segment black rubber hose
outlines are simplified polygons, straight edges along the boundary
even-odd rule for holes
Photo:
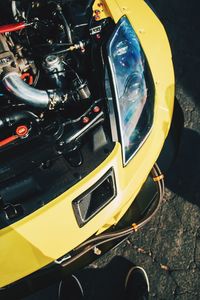
[[[39,120],[38,116],[33,113],[29,111],[14,111],[2,116],[0,116],[0,129],[4,128],[6,126],[13,126],[14,124],[19,122],[23,120],[29,120],[34,122],[37,123],[39,122]]]
[[[73,44],[71,32],[69,25],[62,11],[62,9],[58,4],[57,8],[58,14],[64,26],[65,33],[67,37],[68,43]]]
[[[91,8],[94,2],[94,0],[87,0],[86,3],[86,9],[85,7],[86,10]]]

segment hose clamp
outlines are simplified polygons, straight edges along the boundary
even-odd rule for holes
[[[52,91],[48,91],[49,99],[49,110],[54,110],[55,106],[60,102],[61,98],[56,92]]]

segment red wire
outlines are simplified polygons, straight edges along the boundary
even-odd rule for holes
[[[8,32],[18,31],[23,29],[27,26],[25,22],[18,22],[20,23],[9,24],[0,26],[0,34]]]
[[[0,147],[4,146],[13,141],[17,139],[19,137],[16,135],[12,135],[14,136],[11,136],[1,141],[0,142]]]

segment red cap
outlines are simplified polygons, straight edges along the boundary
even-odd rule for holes
[[[96,113],[100,112],[100,107],[99,106],[95,106],[93,109],[93,112]]]
[[[89,118],[85,116],[85,118],[84,116],[82,120],[83,122],[85,124],[89,123],[90,119]]]
[[[28,127],[25,125],[20,125],[22,126],[18,126],[16,130],[16,134],[21,137],[26,136],[28,132]]]

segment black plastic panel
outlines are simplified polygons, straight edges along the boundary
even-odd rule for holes
[[[104,207],[114,199],[116,195],[116,188],[114,174],[113,170],[111,169],[93,186],[90,189],[73,201],[73,207],[76,218],[79,226],[81,227],[84,225],[93,217]]]

